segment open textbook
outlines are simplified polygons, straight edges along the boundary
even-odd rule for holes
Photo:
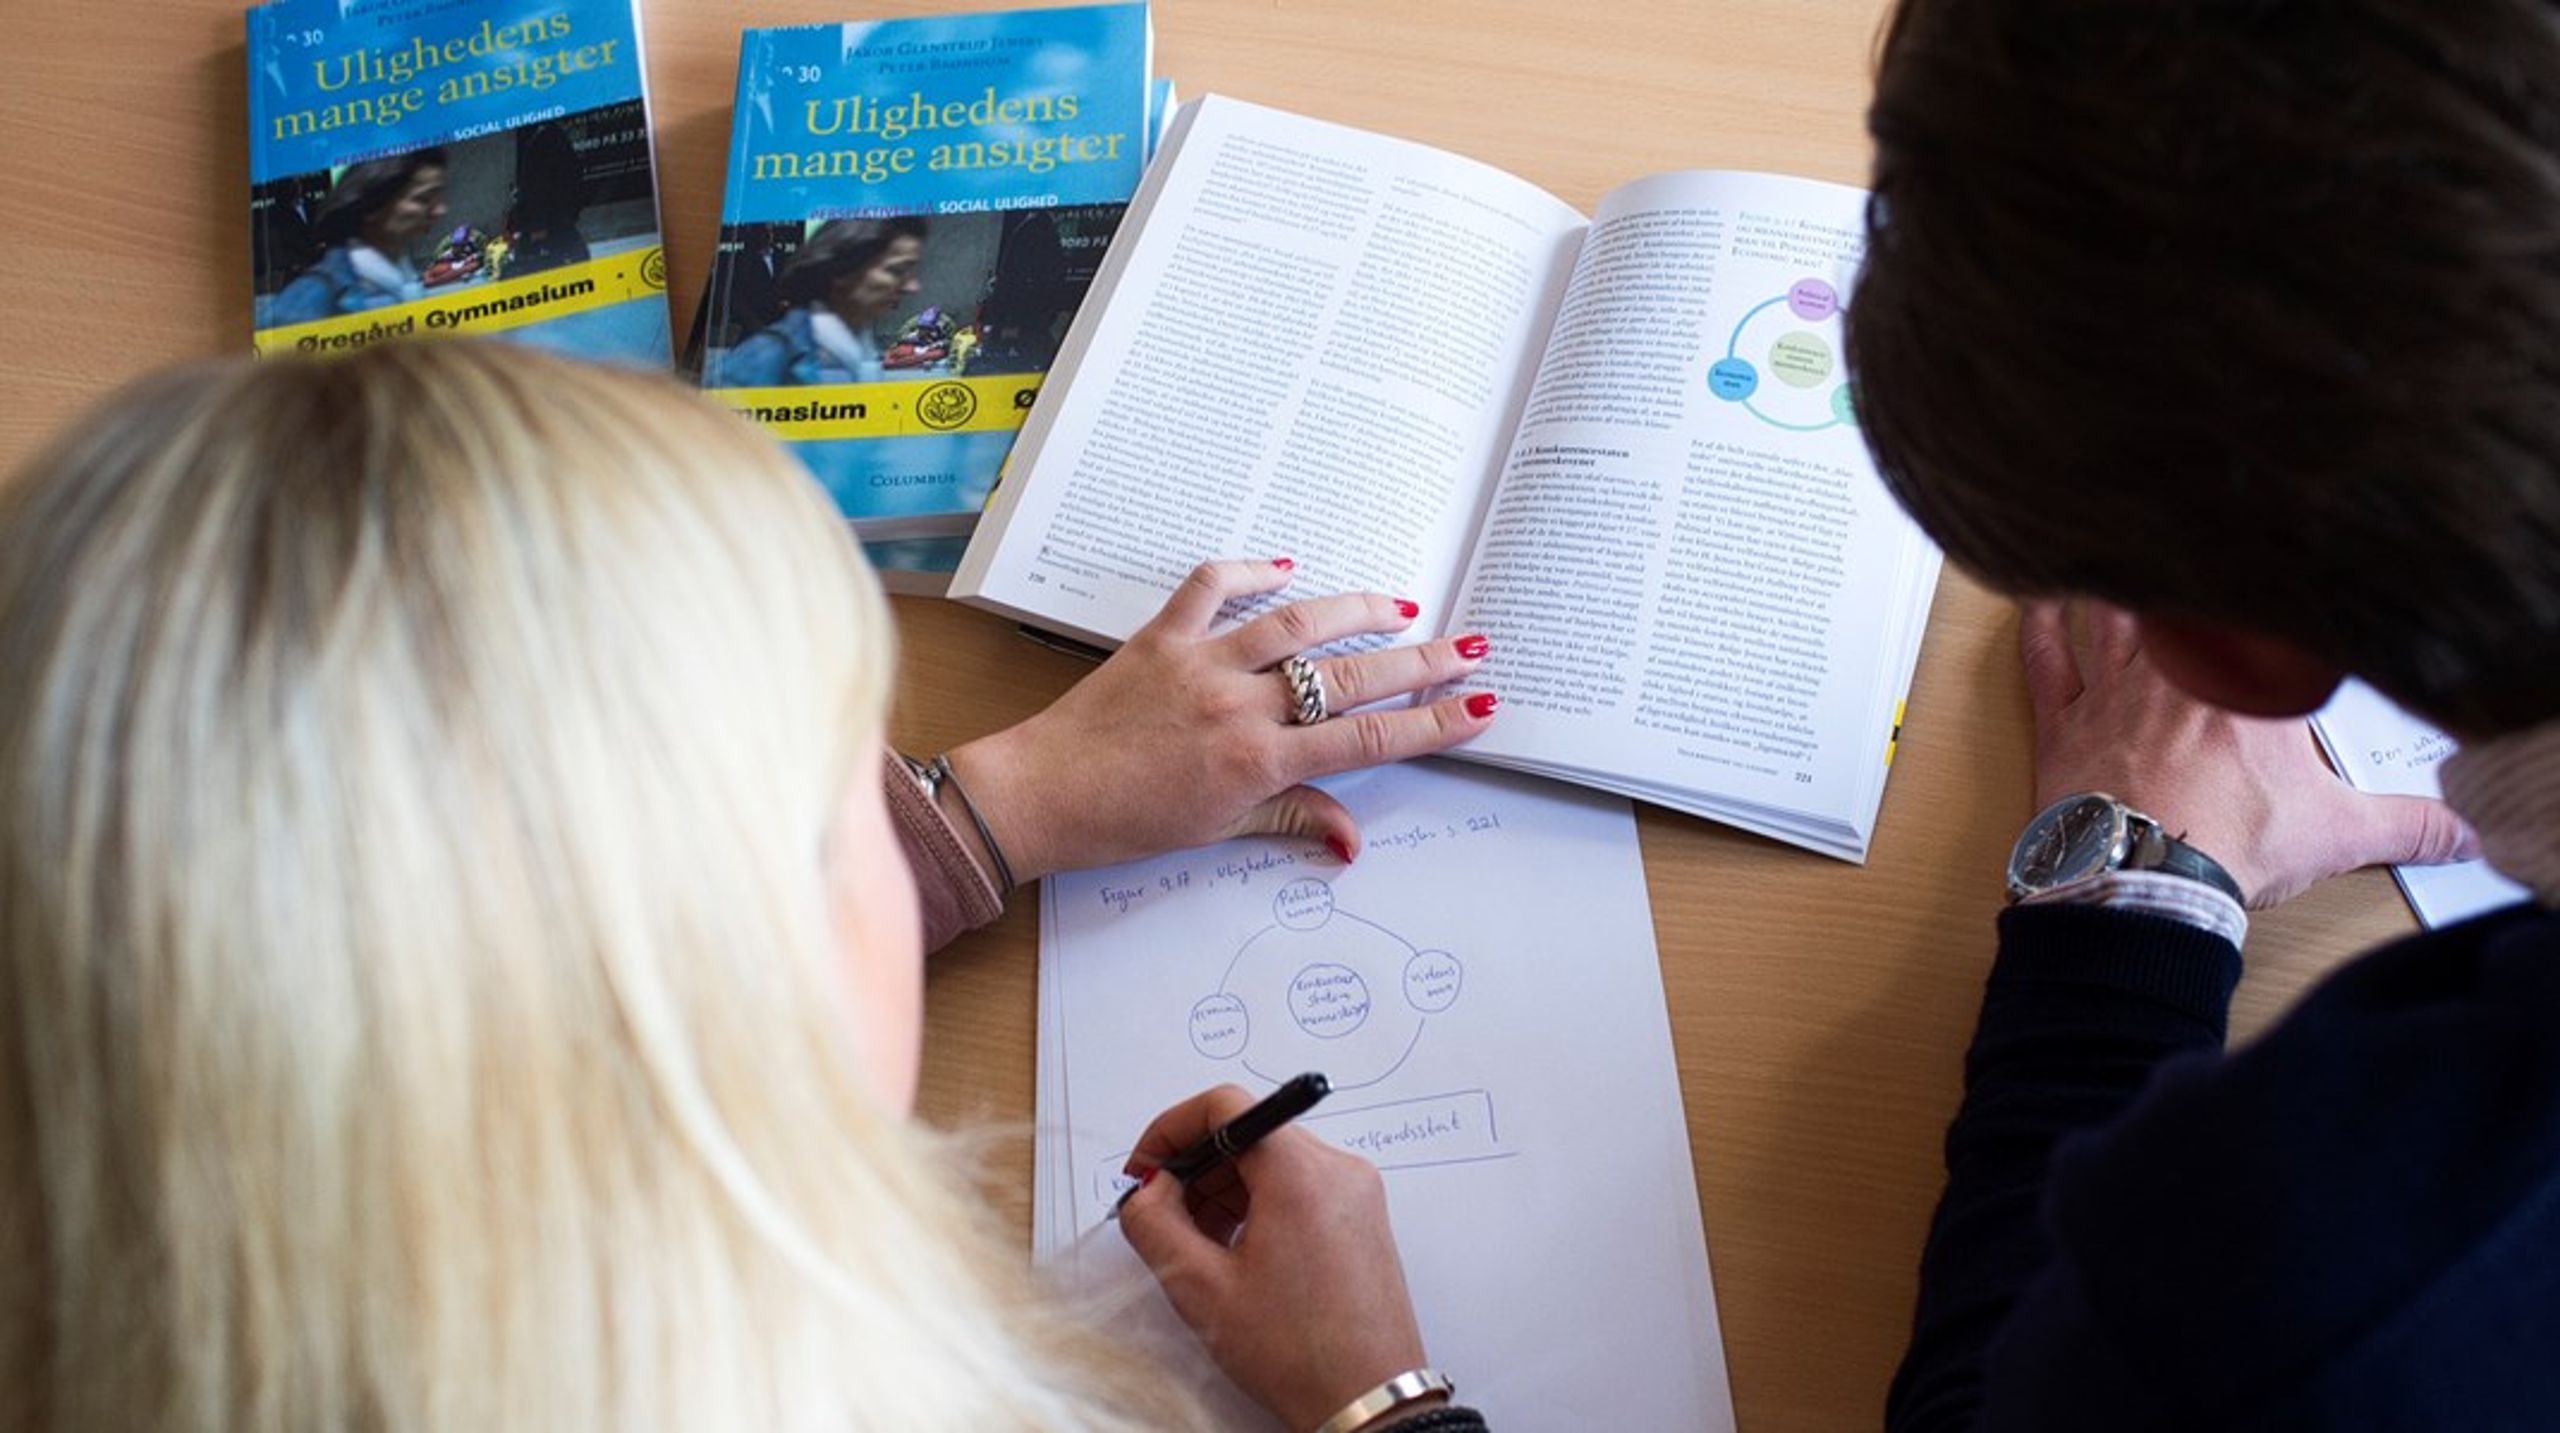
[[[2440,797],[2437,768],[2458,749],[2450,736],[2409,714],[2363,682],[2350,679],[2312,719],[2313,732],[2335,768],[2355,789],[2376,794]],[[2526,899],[2527,890],[2478,859],[2435,866],[2394,866],[2393,874],[2421,924],[2432,929]]]
[[[1258,1097],[1302,1070],[1326,1074],[1335,1089],[1299,1126],[1380,1166],[1403,1264],[1430,1357],[1500,1429],[1732,1430],[1733,1418],[1680,1090],[1635,826],[1626,802],[1495,772],[1415,762],[1325,781],[1369,833],[1359,864],[1346,868],[1307,841],[1267,836],[1046,881],[1042,897],[1034,1220],[1035,1255],[1074,1290],[1139,1298],[1113,1327],[1196,1375],[1231,1428],[1273,1427],[1218,1376],[1152,1284],[1111,1217],[1133,1141],[1158,1112],[1212,1084],[1234,1082]]]
[[[1504,715],[1465,755],[1632,795],[1850,859],[1864,858],[1939,566],[1938,552],[1894,504],[1867,460],[1842,362],[1842,307],[1863,248],[1860,190],[1757,173],[1685,172],[1640,179],[1606,196],[1591,219],[1523,180],[1430,148],[1213,96],[1181,111],[1067,340],[952,586],[951,595],[1099,645],[1126,640],[1201,557],[1286,554],[1298,563],[1290,598],[1372,588],[1421,602],[1424,634],[1485,633],[1493,649],[1475,682],[1501,695]]]

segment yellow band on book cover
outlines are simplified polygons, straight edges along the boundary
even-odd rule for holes
[[[792,442],[1019,430],[1041,386],[1043,374],[1013,373],[978,377],[937,377],[855,384],[709,389],[705,396],[759,422],[773,437]]]
[[[254,340],[258,354],[342,352],[387,339],[429,335],[496,332],[660,293],[665,289],[663,249],[653,246],[550,269],[525,277],[472,285],[408,303],[256,332]]]

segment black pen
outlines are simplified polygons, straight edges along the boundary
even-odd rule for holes
[[[1164,1161],[1158,1170],[1186,1184],[1233,1160],[1308,1111],[1331,1092],[1329,1080],[1321,1073],[1307,1072],[1290,1079],[1241,1114],[1212,1131],[1199,1142]],[[1115,1203],[1114,1212],[1140,1187],[1133,1184]]]

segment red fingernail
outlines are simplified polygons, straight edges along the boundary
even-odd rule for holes
[[[1486,656],[1489,651],[1489,640],[1484,636],[1470,634],[1455,640],[1454,648],[1458,656],[1467,660],[1479,660]]]
[[[1271,560],[1273,567],[1285,570],[1294,569],[1294,559],[1289,557],[1276,557]]]
[[[1410,600],[1400,598],[1395,600],[1396,607],[1401,616],[1409,620],[1418,617],[1420,609],[1418,604]]]
[[[1338,837],[1327,836],[1324,843],[1337,859],[1345,865],[1352,864],[1353,856],[1346,842]]]
[[[1465,712],[1472,718],[1483,719],[1491,716],[1499,704],[1499,700],[1496,694],[1489,692],[1479,692],[1466,697],[1463,704]]]
[[[1160,1171],[1161,1166],[1148,1166],[1139,1172],[1136,1178],[1138,1187],[1144,1188]]]

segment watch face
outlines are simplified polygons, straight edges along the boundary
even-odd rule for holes
[[[2066,798],[2045,809],[2031,822],[2012,855],[2009,877],[2012,888],[2024,894],[2075,883],[2112,868],[2121,856],[2126,832],[2123,808],[2111,799],[2097,794]]]

